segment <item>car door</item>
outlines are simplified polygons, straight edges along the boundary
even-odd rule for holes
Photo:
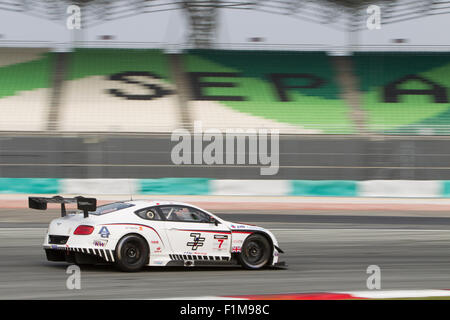
[[[171,252],[171,247],[164,230],[165,230],[165,222],[161,214],[155,206],[154,206],[136,210],[135,214],[143,220],[139,221],[140,230],[144,227],[143,231],[148,232],[148,238],[150,238],[150,254],[151,258],[161,256],[165,256]]]
[[[231,236],[231,231],[223,224],[217,221],[207,213],[192,207],[179,205],[168,205],[158,207],[166,220],[166,231],[173,253],[184,260],[226,260],[230,258]]]

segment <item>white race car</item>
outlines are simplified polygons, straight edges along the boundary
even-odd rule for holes
[[[278,247],[278,242],[271,232],[263,228],[247,224],[228,222],[213,214],[195,206],[180,202],[139,200],[115,202],[97,207],[95,198],[86,198],[82,197],[66,198],[56,196],[51,198],[37,197],[29,197],[29,208],[47,210],[47,203],[61,203],[61,217],[51,221],[43,246],[49,261],[64,261],[79,264],[113,263],[122,271],[138,271],[144,266],[182,266],[239,264],[248,269],[257,269],[267,266],[284,266],[284,262],[279,262],[279,254],[284,252]],[[65,205],[68,203],[77,203],[77,209],[83,212],[67,213]]]

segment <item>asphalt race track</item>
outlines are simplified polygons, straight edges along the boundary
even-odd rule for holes
[[[444,289],[450,287],[450,218],[442,217],[370,216],[354,213],[350,216],[320,214],[289,215],[277,214],[251,214],[219,213],[223,218],[234,221],[253,223],[269,228],[278,237],[281,248],[286,252],[281,258],[288,263],[288,269],[266,269],[258,271],[249,271],[234,267],[211,268],[207,267],[181,268],[167,268],[149,267],[138,273],[122,273],[109,266],[81,267],[81,290],[67,290],[66,285],[68,264],[47,262],[41,246],[47,223],[41,220],[19,219],[22,210],[0,209],[0,217],[17,215],[18,219],[9,222],[2,219],[0,223],[0,299],[141,299],[258,294],[367,290],[366,283],[367,277],[366,270],[369,265],[378,265],[381,269],[381,289]]]

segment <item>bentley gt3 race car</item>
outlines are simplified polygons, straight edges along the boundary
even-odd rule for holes
[[[229,222],[193,205],[179,202],[163,201],[132,200],[111,203],[97,207],[95,198],[86,198],[82,197],[66,198],[56,196],[51,198],[37,197],[29,197],[29,208],[47,210],[47,203],[57,203],[61,205],[61,217],[51,221],[43,245],[48,261],[63,261],[80,264],[114,263],[120,270],[130,272],[139,270],[144,266],[187,266],[239,264],[248,269],[259,269],[266,266],[281,266],[285,264],[279,261],[279,254],[284,252],[278,247],[278,242],[272,233],[264,228],[246,224]],[[79,212],[67,213],[65,204],[76,203]]]

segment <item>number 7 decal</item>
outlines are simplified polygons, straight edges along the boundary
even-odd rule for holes
[[[226,235],[214,235],[214,239],[218,240],[219,244],[218,249],[221,249],[223,243],[227,238],[228,240],[228,236]]]

